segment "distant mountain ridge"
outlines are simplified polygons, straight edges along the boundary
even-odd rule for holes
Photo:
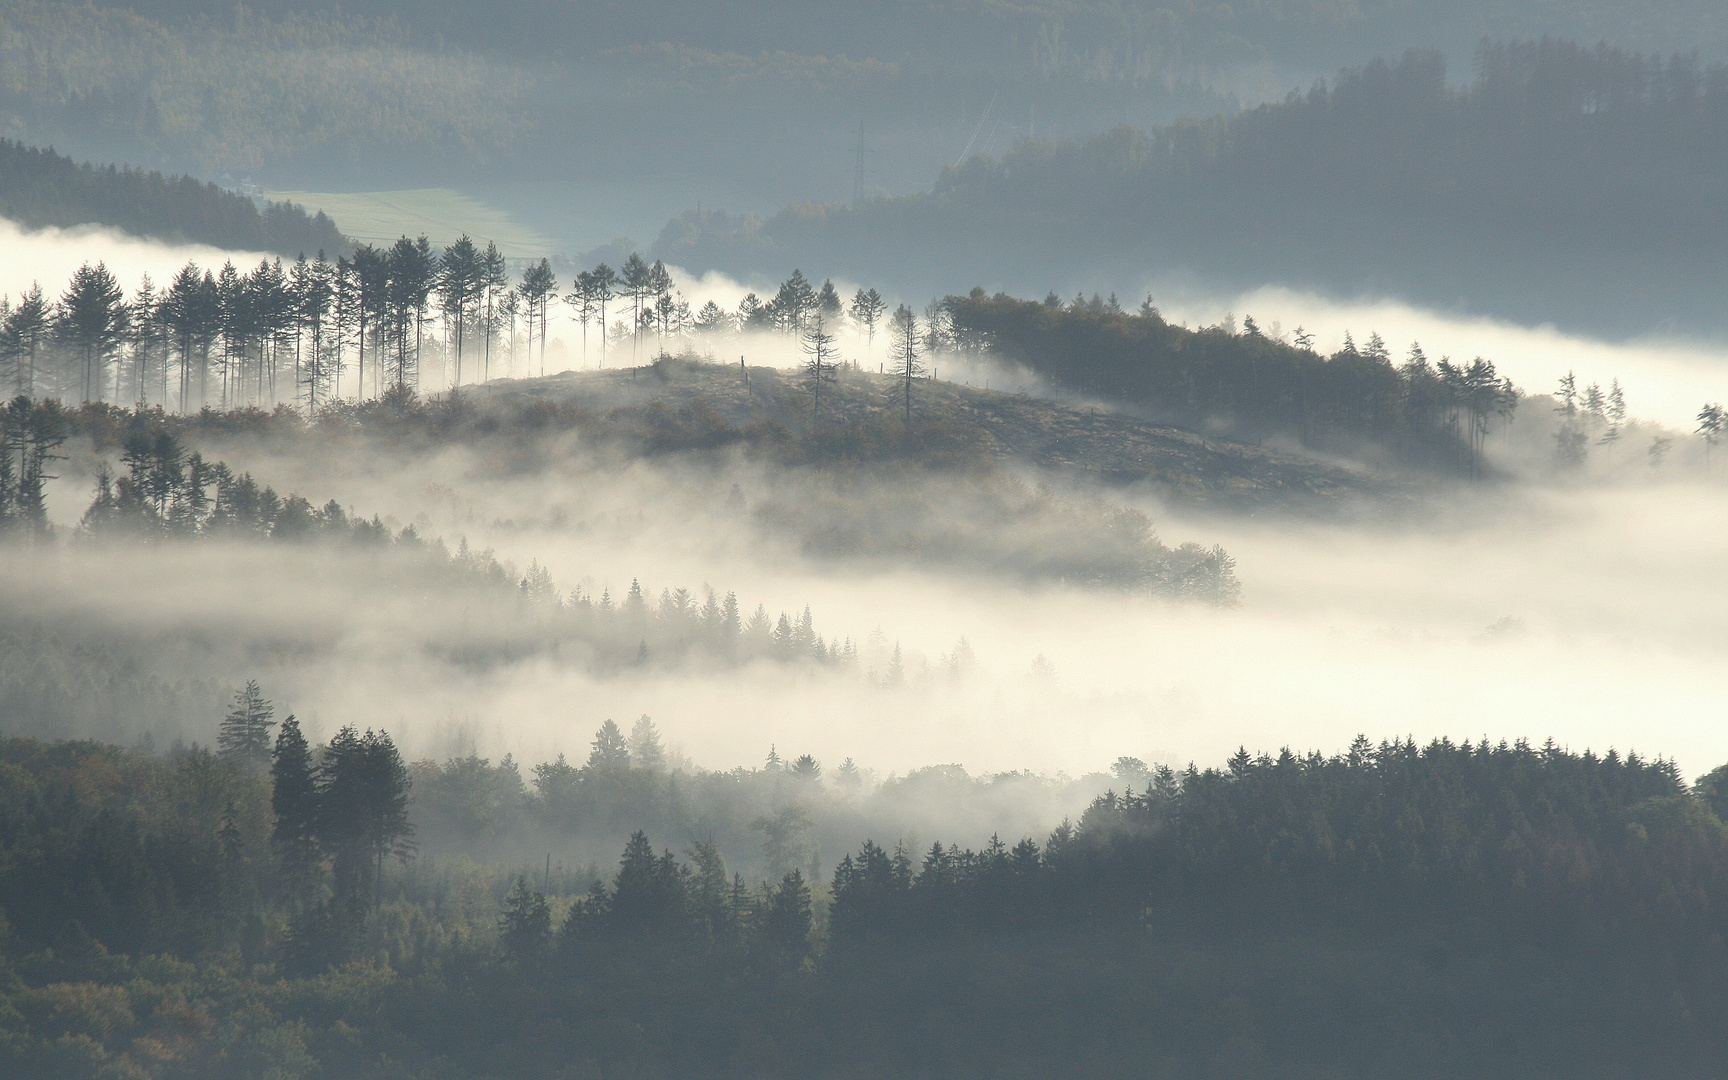
[[[1191,120],[1145,131],[1129,127],[1064,141],[1024,140],[1000,157],[979,154],[943,171],[929,191],[908,196],[792,206],[762,221],[709,210],[670,222],[651,253],[688,270],[746,274],[784,265],[831,267],[912,287],[948,288],[962,280],[1024,293],[1050,288],[1129,289],[1159,274],[1196,273],[1229,289],[1281,284],[1338,294],[1383,296],[1613,335],[1677,328],[1722,329],[1721,285],[1728,263],[1728,67],[1545,39],[1481,46],[1471,83],[1454,87],[1440,54],[1420,51],[1348,71],[1302,95],[1227,117]]]

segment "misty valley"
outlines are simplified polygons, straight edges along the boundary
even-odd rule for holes
[[[229,8],[183,0],[0,0],[0,1076],[37,1080],[627,1080],[646,1078],[1728,1078],[1728,502],[1727,21],[1704,0],[1306,4],[909,3],[884,8],[286,0]]]

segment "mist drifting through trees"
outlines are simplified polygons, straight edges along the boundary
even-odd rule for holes
[[[221,10],[177,0],[7,0],[0,17],[0,1075],[28,1080],[603,1080],[607,1078],[1716,1077],[1728,1055],[1728,745],[1719,722],[1728,613],[1718,582],[1728,524],[1728,389],[1721,347],[1728,27],[1707,0],[1307,4],[1089,5],[727,6],[285,0]]]

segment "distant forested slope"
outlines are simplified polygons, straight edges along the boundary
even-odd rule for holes
[[[76,148],[81,155],[215,174],[291,164],[306,167],[302,180],[359,162],[393,161],[415,169],[471,162],[506,145],[529,124],[520,99],[522,76],[447,49],[412,47],[399,27],[331,13],[267,19],[237,4],[155,20],[124,7],[42,0],[0,0],[0,130],[30,142]]]
[[[668,226],[655,253],[682,266],[750,271],[761,265],[843,266],[860,274],[910,273],[1031,287],[1188,268],[1243,285],[1280,281],[1392,293],[1536,320],[1685,322],[1715,317],[1728,256],[1728,67],[1544,40],[1482,46],[1471,83],[1451,87],[1440,55],[1421,52],[1351,70],[1302,94],[1227,118],[1177,124],[1146,132],[1127,128],[1064,142],[1025,141],[999,158],[981,155],[948,169],[925,195],[788,209],[764,222],[688,215]]]
[[[262,211],[247,197],[185,175],[175,176],[110,165],[80,164],[53,151],[0,138],[0,215],[28,227],[101,224],[160,239],[198,242],[229,249],[272,251],[290,255],[323,251],[335,254],[345,249],[346,242],[332,221],[321,212],[313,216],[291,203],[267,203]]]
[[[1061,138],[1126,122],[1149,127],[1191,112],[1224,109],[1308,82],[1312,75],[1416,46],[1464,57],[1480,38],[1555,34],[1647,51],[1698,49],[1710,58],[1728,58],[1728,16],[1711,0],[1465,0],[1415,4],[1400,0],[1195,0],[1177,5],[1158,0],[1044,0],[1011,4],[934,0],[814,8],[785,0],[732,4],[452,0],[265,0],[244,6],[205,0],[0,0],[0,131],[100,156],[214,173],[243,167],[317,190],[332,170],[406,188],[471,178],[475,168],[508,160],[516,179],[604,175],[614,154],[694,178],[735,166],[761,205],[863,192],[906,192],[967,150],[997,150],[1030,133]]]
[[[1400,0],[1260,0],[1248,5],[1227,0],[1113,0],[1035,0],[1013,4],[955,0],[904,0],[889,4],[811,6],[798,0],[764,0],[722,6],[679,0],[594,0],[579,4],[546,0],[351,0],[339,6],[350,15],[390,20],[420,40],[438,39],[502,56],[577,57],[634,45],[668,44],[743,57],[784,52],[808,56],[840,56],[897,63],[916,76],[957,69],[993,75],[999,82],[1046,81],[1153,83],[1174,67],[1264,61],[1335,64],[1349,60],[1354,50],[1423,45],[1469,49],[1483,33],[1501,36],[1553,33],[1610,40],[1643,49],[1720,48],[1728,23],[1712,0],[1647,0],[1633,8],[1616,0],[1438,0],[1416,5]],[[108,5],[166,18],[230,13],[231,6],[207,0],[107,0]],[[275,16],[332,10],[329,0],[261,0],[250,8]]]

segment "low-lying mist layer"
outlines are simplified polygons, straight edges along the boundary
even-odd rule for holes
[[[16,223],[0,217],[0,248],[8,255],[0,264],[0,293],[16,301],[38,284],[51,301],[81,267],[93,261],[100,261],[130,290],[147,274],[159,286],[172,278],[175,272],[190,262],[217,267],[229,260],[249,268],[268,257],[258,252],[234,252],[199,244],[172,244],[128,235],[118,230],[94,225],[71,228],[50,227],[27,231]]]
[[[1725,756],[1721,738],[1707,722],[1728,636],[1720,606],[1697,582],[1727,524],[1713,485],[1653,484],[1584,491],[1489,487],[1416,517],[1373,525],[1175,512],[1134,488],[1103,495],[1052,476],[1053,509],[1103,499],[1174,534],[1217,538],[1242,562],[1242,606],[1235,610],[1167,603],[1137,592],[967,569],[908,549],[903,559],[853,559],[804,548],[788,521],[842,483],[859,492],[885,485],[922,514],[949,513],[962,546],[995,544],[1004,522],[955,494],[973,489],[966,475],[855,464],[834,472],[712,452],[626,457],[560,440],[566,452],[517,460],[485,442],[429,448],[411,425],[390,439],[286,435],[240,417],[197,435],[209,453],[282,487],[338,502],[514,564],[514,574],[491,592],[385,570],[376,555],[340,547],[215,543],[79,548],[8,560],[4,581],[16,619],[117,653],[118,662],[211,686],[257,677],[314,731],[386,721],[412,754],[444,754],[454,738],[486,756],[538,760],[579,754],[599,722],[652,714],[672,746],[704,766],[759,760],[768,747],[890,771],[955,761],[982,773],[1038,766],[1086,773],[1123,756],[1177,763],[1255,745],[1348,740],[1354,733],[1518,737],[1537,727],[1577,747],[1632,747],[1698,769]],[[523,590],[625,602],[635,581],[655,618],[735,591],[744,618],[760,604],[795,627],[808,605],[826,642],[851,649],[856,663],[671,663],[657,637],[620,635],[618,662],[596,666],[557,643],[562,632],[523,611]],[[206,740],[222,705],[215,700],[162,731]],[[1086,540],[1083,521],[1051,534],[1033,521],[1043,547]],[[83,510],[69,471],[57,517],[68,525]],[[154,650],[129,661],[127,641],[195,657],[176,666]]]

